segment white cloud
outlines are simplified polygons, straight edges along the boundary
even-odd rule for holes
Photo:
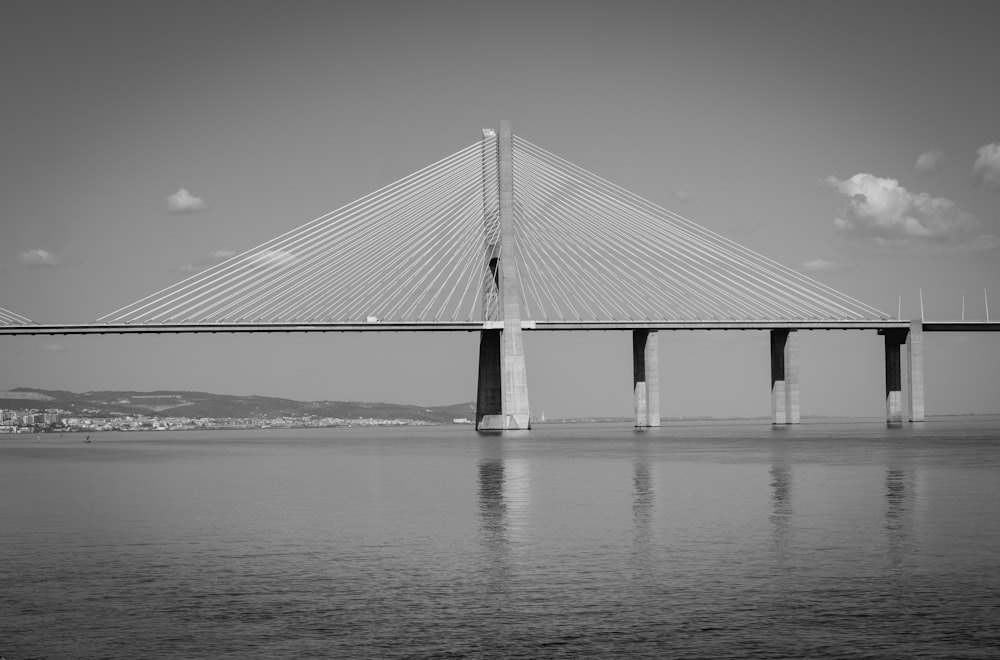
[[[45,344],[40,346],[41,350],[48,352],[60,352],[64,350],[64,345],[57,343],[52,343],[50,344]]]
[[[199,272],[227,260],[235,255],[235,252],[231,250],[216,250],[211,252],[206,256],[200,257],[192,263],[181,265],[178,269],[180,272],[187,273]]]
[[[276,249],[267,249],[249,256],[252,260],[260,262],[264,264],[284,264],[295,260],[296,256],[293,252]]]
[[[809,271],[830,271],[842,268],[842,264],[832,261],[820,258],[818,258],[802,263],[802,269]]]
[[[680,202],[685,203],[689,202],[694,197],[694,193],[686,186],[679,189],[674,192],[675,196]]]
[[[974,174],[978,182],[988,187],[1000,190],[1000,143],[991,143],[985,145],[978,150],[978,157],[974,165]]]
[[[245,265],[270,267],[288,264],[294,261],[298,258],[294,252],[280,249],[265,249],[255,253],[241,255],[237,263]],[[215,250],[197,259],[192,263],[180,265],[178,271],[185,273],[193,273],[202,271],[213,267],[235,256],[235,252],[231,250]]]
[[[207,206],[203,199],[193,196],[184,188],[180,188],[177,192],[167,197],[167,203],[169,212],[175,214],[182,214],[193,213],[206,210]]]
[[[50,267],[55,267],[59,265],[58,259],[50,253],[42,249],[31,249],[19,254],[18,258],[21,263],[29,267],[37,268]]]
[[[944,154],[939,150],[929,150],[919,155],[914,168],[923,173],[930,173],[936,170],[940,161]]]
[[[945,198],[910,192],[896,180],[859,173],[844,181],[830,175],[825,181],[844,196],[846,204],[841,215],[834,219],[834,226],[847,237],[872,241],[879,246],[904,248],[915,247],[955,247],[979,249],[990,249],[997,246],[998,236],[977,236],[978,223],[972,215],[959,209],[955,203]]]

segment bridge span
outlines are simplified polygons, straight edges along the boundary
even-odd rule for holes
[[[889,423],[924,420],[923,339],[924,332],[998,331],[1000,323],[985,321],[903,321],[793,270],[636,195],[513,134],[509,121],[500,121],[499,130],[484,129],[481,140],[382,189],[89,323],[39,324],[0,307],[0,335],[381,332],[475,332],[480,334],[476,429],[486,431],[530,428],[530,414],[523,342],[524,332],[624,331],[632,334],[635,426],[660,426],[657,332],[665,331],[767,331],[770,336],[772,423],[779,425],[800,423],[798,333],[807,330],[875,330],[885,341],[886,418]]]
[[[33,324],[0,326],[0,335],[88,335],[139,334],[244,333],[317,333],[340,332],[473,332],[504,329],[504,321],[462,321],[444,322],[366,321],[362,322],[300,322],[242,323],[172,323],[150,324],[105,323],[53,324]],[[854,321],[773,321],[761,320],[739,321],[734,320],[714,321],[544,321],[522,320],[518,323],[522,331],[605,331],[656,330],[696,331],[703,330],[880,330],[909,328],[912,321],[900,320]],[[939,331],[1000,329],[1000,323],[989,324],[998,328],[979,328],[975,322],[929,322],[924,324],[925,331]],[[963,327],[954,327],[954,323],[960,323]]]
[[[799,402],[798,355],[794,332],[810,330],[874,330],[885,337],[886,407],[887,423],[924,420],[922,335],[926,332],[967,332],[1000,331],[1000,321],[938,320],[917,321],[885,319],[881,320],[832,321],[803,320],[797,321],[736,320],[714,321],[543,321],[523,320],[519,323],[521,331],[629,331],[633,333],[633,389],[636,428],[660,426],[659,393],[659,368],[655,337],[657,331],[770,331],[771,337],[772,424],[798,424],[801,417]],[[361,322],[179,323],[145,324],[115,323],[37,324],[22,318],[16,325],[0,325],[0,335],[80,335],[246,333],[441,332],[470,332],[503,331],[503,321],[423,322]]]

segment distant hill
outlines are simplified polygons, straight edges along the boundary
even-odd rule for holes
[[[449,424],[457,417],[474,417],[475,404],[470,402],[444,406],[429,407],[401,404],[349,401],[315,401],[307,402],[271,397],[224,395],[200,392],[174,391],[137,392],[131,391],[100,391],[80,393],[29,388],[17,388],[0,392],[0,409],[17,410],[57,408],[80,414],[88,411],[95,415],[109,415],[115,413],[154,416],[209,417],[256,417],[309,416],[350,418],[367,417],[383,419],[409,419]]]

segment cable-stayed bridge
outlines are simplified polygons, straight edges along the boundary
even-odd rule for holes
[[[636,426],[660,425],[656,331],[684,329],[769,330],[771,334],[772,417],[775,424],[799,422],[797,329],[875,329],[886,336],[887,420],[902,421],[904,405],[901,357],[905,346],[909,419],[923,420],[922,332],[926,330],[998,329],[977,324],[949,327],[900,320],[743,247],[512,134],[509,122],[501,122],[499,131],[484,130],[481,140],[384,188],[87,324],[42,325],[0,308],[0,334],[74,334],[216,332],[480,331],[477,429],[528,429],[530,416],[522,332],[544,330],[632,330]]]
[[[4,308],[0,307],[0,327],[10,327],[15,328],[23,326],[30,326],[34,323],[29,319]]]

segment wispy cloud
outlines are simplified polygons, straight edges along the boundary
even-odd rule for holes
[[[204,256],[198,258],[192,263],[181,265],[178,269],[180,272],[187,273],[199,272],[225,261],[234,256],[235,252],[231,250],[215,250]]]
[[[859,172],[845,181],[832,176],[826,179],[826,183],[843,195],[845,204],[841,214],[833,220],[837,230],[847,237],[871,242],[881,247],[908,248],[938,248],[991,249],[1000,245],[1000,236],[978,235],[979,223],[971,214],[963,211],[949,199],[909,191],[895,179],[883,178]]]
[[[924,152],[918,156],[914,167],[920,172],[925,173],[930,173],[936,170],[943,156],[943,152],[939,150],[930,150]]]
[[[675,196],[681,203],[687,203],[694,198],[694,194],[687,185],[673,192]]]
[[[1000,143],[991,143],[985,145],[978,150],[978,157],[974,165],[973,171],[977,181],[981,184],[987,187],[1000,190]]]
[[[207,210],[207,206],[203,199],[192,195],[184,188],[180,188],[177,192],[167,197],[167,204],[169,212],[173,214],[189,214]]]
[[[277,264],[285,264],[295,260],[297,258],[294,252],[277,249],[267,249],[249,256],[251,260],[270,265]]]
[[[817,258],[806,262],[802,263],[802,269],[809,271],[830,271],[842,269],[846,265],[821,258]]]
[[[52,254],[42,249],[32,249],[19,253],[18,260],[24,265],[34,268],[52,268],[59,266],[59,260]]]
[[[47,352],[60,352],[66,349],[62,344],[56,343],[51,343],[49,344],[44,344],[40,346],[40,350]]]

